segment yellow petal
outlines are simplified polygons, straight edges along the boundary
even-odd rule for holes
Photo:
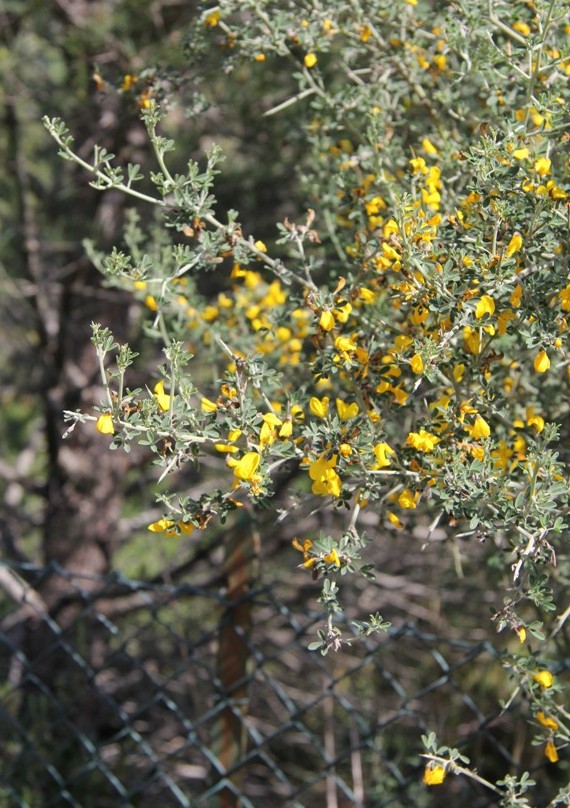
[[[357,416],[359,411],[359,405],[355,402],[349,404],[338,398],[336,400],[336,406],[338,414],[341,420],[348,420],[353,418]]]
[[[201,402],[201,408],[202,412],[209,413],[215,412],[217,409],[217,404],[209,399],[202,397]]]
[[[329,398],[325,396],[322,400],[315,397],[310,398],[309,406],[311,413],[317,417],[321,418],[325,418],[328,412]]]
[[[486,314],[493,315],[495,308],[495,304],[493,298],[488,295],[483,295],[479,300],[476,307],[475,312],[475,318],[480,319]]]
[[[174,527],[175,523],[171,520],[163,518],[149,525],[147,529],[152,532],[156,532],[158,533],[165,532],[169,530]]]
[[[398,502],[400,506],[404,509],[416,509],[419,498],[419,492],[413,492],[409,489],[405,488],[400,494],[398,498]]]
[[[373,446],[373,451],[377,461],[375,469],[381,469],[390,466],[391,462],[388,458],[390,455],[394,454],[394,451],[387,442],[381,442]]]
[[[164,381],[160,380],[155,386],[153,390],[159,407],[163,411],[168,411],[170,407],[171,396],[164,392]]]
[[[546,744],[544,749],[544,753],[548,760],[552,763],[556,763],[559,759],[558,753],[556,748],[552,740],[548,740]]]
[[[319,326],[324,330],[328,332],[334,328],[335,324],[335,318],[333,314],[330,310],[324,310],[321,314],[319,321]]]
[[[542,687],[546,689],[550,688],[553,683],[553,676],[551,672],[545,669],[536,672],[533,677],[538,684]]]
[[[114,434],[115,430],[114,429],[113,421],[112,417],[110,413],[103,413],[98,417],[96,424],[96,428],[100,433],[105,434]]]
[[[543,348],[535,358],[534,363],[534,368],[537,373],[544,373],[550,368],[551,362],[546,352]]]
[[[476,440],[489,437],[491,432],[489,424],[478,414],[473,425],[474,426],[469,427],[468,430],[471,437]]]
[[[523,241],[522,237],[519,233],[515,233],[512,237],[506,249],[506,256],[509,258],[521,249]]]
[[[551,159],[543,157],[536,160],[534,164],[534,168],[537,173],[542,176],[550,174],[551,164]]]
[[[261,457],[257,452],[248,452],[238,461],[234,468],[234,475],[239,479],[243,481],[251,481],[259,465]]]
[[[427,154],[434,155],[438,155],[438,150],[431,142],[427,137],[422,140],[422,148]]]
[[[439,785],[444,781],[446,775],[445,768],[439,764],[437,765],[429,765],[425,767],[423,778],[423,783],[428,786]]]
[[[271,412],[263,415],[263,421],[268,424],[272,426],[281,426],[283,422],[278,416]]]
[[[396,528],[400,530],[404,528],[404,525],[396,514],[390,511],[387,512],[387,517],[391,524],[395,526]]]
[[[415,354],[410,361],[410,366],[412,370],[415,374],[420,374],[424,371],[424,366],[422,358],[419,354]]]
[[[536,716],[540,724],[545,727],[554,731],[557,731],[559,727],[558,723],[552,717],[548,716],[543,712],[539,711]]]
[[[517,284],[510,297],[510,304],[515,308],[520,307],[523,288],[520,284]]]
[[[335,566],[340,567],[341,563],[337,552],[334,547],[330,552],[324,555],[323,557],[326,563],[334,564]]]

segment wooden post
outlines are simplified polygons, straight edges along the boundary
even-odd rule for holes
[[[243,758],[247,747],[247,738],[241,717],[248,712],[248,681],[249,655],[248,640],[252,626],[252,602],[246,598],[258,574],[260,541],[259,535],[250,514],[244,513],[228,537],[225,549],[224,569],[227,587],[226,596],[229,603],[225,610],[220,623],[218,653],[218,678],[221,684],[221,697],[231,703],[220,712],[213,734],[213,748],[224,771],[229,771]],[[235,789],[225,788],[218,793],[216,808],[239,808],[245,771],[240,769],[227,776]]]

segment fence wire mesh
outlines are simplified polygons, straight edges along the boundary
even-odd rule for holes
[[[218,589],[134,581],[117,574],[104,578],[70,572],[54,564],[43,568],[23,564],[2,567],[5,594],[0,601],[0,728],[3,758],[0,803],[1,808],[183,808],[207,806],[363,807],[445,805],[492,806],[489,792],[463,777],[452,778],[443,794],[422,785],[421,733],[449,728],[453,741],[460,737],[462,748],[494,763],[497,772],[516,771],[520,762],[514,743],[525,723],[512,711],[500,712],[494,682],[501,668],[498,649],[486,639],[452,638],[421,627],[418,620],[402,620],[385,634],[371,636],[326,657],[306,650],[323,615],[299,609],[289,587],[278,581],[254,589],[238,602],[228,602]],[[226,667],[231,648],[223,646],[229,629],[243,658],[229,679]],[[49,611],[37,594],[47,582],[65,593]],[[248,628],[236,618],[236,611],[246,606],[252,618]]]

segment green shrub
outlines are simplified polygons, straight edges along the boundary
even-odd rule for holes
[[[321,602],[329,618],[312,647],[326,653],[346,641],[334,618],[340,609],[338,578],[374,575],[366,559],[367,534],[359,527],[362,512],[374,512],[384,534],[422,528],[427,546],[436,527],[468,555],[470,543],[485,542],[490,575],[501,593],[493,620],[520,639],[520,651],[504,658],[517,692],[526,695],[537,738],[551,762],[570,739],[568,716],[560,702],[556,637],[569,613],[556,614],[567,571],[563,558],[568,505],[567,442],[570,164],[567,133],[568,27],[562,3],[396,2],[225,2],[204,12],[185,41],[189,60],[185,97],[198,138],[201,116],[220,115],[233,96],[243,93],[250,116],[257,113],[259,131],[281,131],[283,142],[271,143],[283,177],[292,154],[289,202],[274,231],[246,230],[239,214],[219,201],[225,173],[217,145],[181,166],[174,141],[161,132],[176,130],[176,99],[157,82],[125,78],[139,102],[158,170],[143,178],[137,165],[121,166],[101,147],[90,162],[80,159],[61,120],[45,120],[64,157],[82,164],[98,189],[118,188],[134,200],[121,247],[106,257],[89,244],[91,258],[113,284],[130,290],[148,311],[148,331],[163,345],[164,357],[147,389],[129,389],[129,367],[136,357],[96,323],[92,332],[107,396],[96,414],[66,413],[72,430],[79,421],[110,435],[113,449],[141,441],[155,453],[164,477],[184,463],[199,464],[207,456],[204,493],[196,500],[177,490],[160,496],[165,514],[148,529],[168,536],[195,533],[250,502],[271,509],[276,486],[286,471],[296,481],[279,517],[294,523],[297,514],[333,510],[345,515],[339,534],[302,535],[293,540],[303,568],[322,583]],[[451,770],[482,780],[456,752],[428,737],[426,784],[436,784]],[[523,805],[529,781],[508,779],[493,785],[503,805]],[[379,614],[357,625],[362,635],[388,626]],[[143,224],[137,210],[148,204],[156,211],[156,226]],[[264,166],[251,166],[252,184],[244,193],[262,187]],[[562,791],[550,805],[569,800]],[[230,143],[230,160],[241,159]]]

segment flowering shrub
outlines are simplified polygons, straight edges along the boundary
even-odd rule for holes
[[[193,534],[250,502],[270,508],[277,481],[287,472],[296,481],[281,519],[328,508],[346,515],[339,533],[295,537],[293,544],[307,573],[322,582],[321,602],[329,618],[312,647],[326,653],[346,641],[333,616],[340,610],[338,578],[374,574],[365,559],[368,537],[359,526],[362,511],[373,512],[384,532],[408,531],[423,525],[426,547],[436,527],[465,548],[482,541],[504,590],[493,619],[520,639],[520,652],[505,657],[505,665],[529,704],[538,739],[551,763],[570,740],[568,716],[560,704],[552,639],[563,627],[568,610],[553,620],[565,574],[562,557],[568,507],[567,440],[570,177],[567,124],[568,28],[561,2],[537,3],[335,2],[224,1],[204,12],[185,42],[194,64],[214,64],[230,86],[246,76],[255,90],[260,70],[281,79],[257,99],[265,117],[285,116],[300,154],[296,190],[303,204],[277,224],[273,240],[245,231],[237,211],[222,209],[215,192],[223,155],[217,145],[179,174],[169,167],[175,142],[161,134],[175,100],[151,82],[137,98],[158,166],[146,179],[136,165],[121,166],[99,147],[91,163],[78,156],[64,122],[45,119],[64,156],[83,165],[97,190],[118,189],[134,200],[121,248],[104,257],[90,244],[90,257],[112,283],[131,291],[147,312],[150,333],[163,344],[164,358],[147,390],[128,388],[128,368],[137,357],[96,323],[92,333],[107,397],[96,414],[67,412],[70,427],[91,421],[119,449],[139,440],[155,453],[163,475],[208,456],[221,484],[194,499],[175,491],[161,497],[165,514],[148,529],[166,535]],[[442,784],[448,770],[470,774],[466,759],[428,737],[426,785]],[[505,780],[493,787],[507,805],[523,805],[530,781]],[[214,102],[217,89],[198,84],[206,94],[192,98],[192,114]],[[143,228],[137,206],[153,206],[160,228]],[[199,277],[215,269],[218,291],[204,294]],[[379,614],[358,625],[362,633],[388,627]],[[127,76],[121,90],[136,88],[136,77]]]

